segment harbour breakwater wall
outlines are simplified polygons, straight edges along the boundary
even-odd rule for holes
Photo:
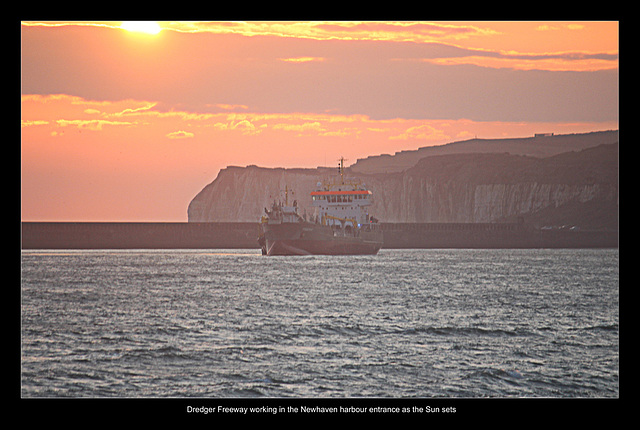
[[[259,225],[255,222],[168,223],[102,222],[21,222],[21,249],[258,249]],[[515,223],[381,223],[384,236],[384,249],[435,248],[618,248],[618,230],[576,230],[560,228],[546,229],[535,229],[521,222]]]

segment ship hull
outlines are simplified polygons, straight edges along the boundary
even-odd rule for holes
[[[284,255],[376,255],[382,246],[382,233],[378,231],[367,231],[367,229],[361,229],[354,234],[343,234],[343,232],[336,232],[329,227],[310,223],[296,223],[268,224],[264,223],[262,227],[263,234],[259,240],[264,254],[269,256]]]

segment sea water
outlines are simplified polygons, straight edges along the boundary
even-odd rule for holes
[[[21,260],[21,397],[331,397],[562,397],[619,397],[619,270],[617,249],[537,250],[381,250],[377,256],[327,256],[266,257],[252,250],[22,250]]]

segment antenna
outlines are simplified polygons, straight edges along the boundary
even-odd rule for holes
[[[341,179],[341,184],[344,184],[344,180],[343,176],[344,172],[344,164],[345,158],[343,157],[342,156],[339,160],[340,162],[338,166],[339,172]]]

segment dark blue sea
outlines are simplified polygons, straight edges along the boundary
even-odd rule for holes
[[[618,249],[535,250],[383,250],[376,256],[343,256],[265,257],[257,250],[22,250],[21,258],[21,396],[25,398],[57,397],[116,398],[198,397],[207,398],[269,397],[338,398],[479,398],[618,398],[619,392],[619,253]]]

